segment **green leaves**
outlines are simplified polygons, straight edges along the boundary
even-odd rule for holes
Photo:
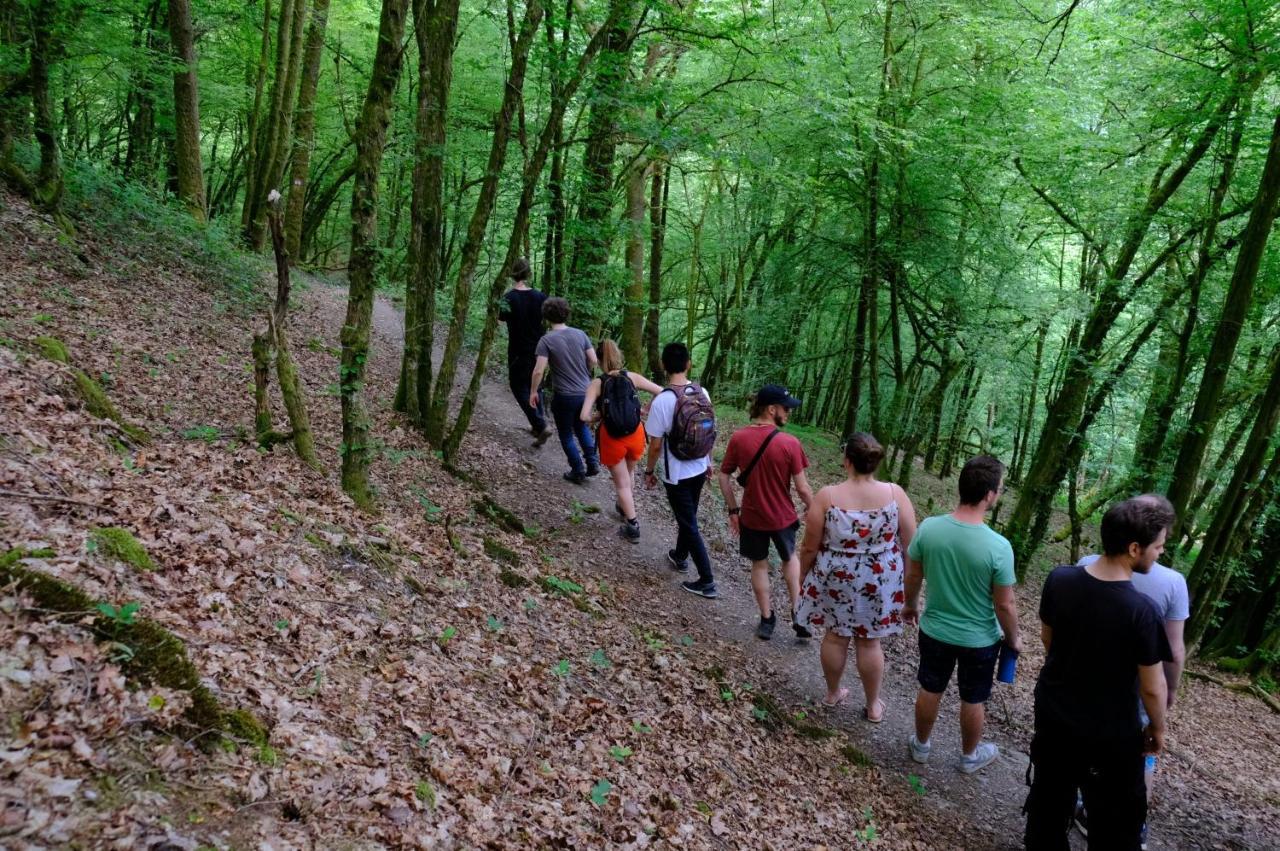
[[[622,763],[633,754],[632,748],[616,745],[609,748],[609,753],[611,757],[620,763]]]
[[[593,785],[590,791],[589,797],[592,803],[597,806],[603,806],[613,786],[607,779],[601,778]]]
[[[127,625],[135,623],[135,616],[141,607],[139,602],[129,602],[118,608],[107,603],[101,602],[96,605],[96,610],[105,617],[119,624]]]
[[[437,639],[438,646],[445,647],[457,634],[457,629],[452,626],[446,626]]]

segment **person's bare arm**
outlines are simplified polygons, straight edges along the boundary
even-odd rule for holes
[[[637,390],[643,391],[655,396],[662,392],[663,388],[641,375],[631,372],[627,372],[628,376]]]
[[[657,484],[657,480],[655,472],[658,458],[661,452],[662,442],[662,437],[650,437],[648,449],[644,467],[644,482],[646,489],[651,489],[655,488]]]
[[[805,471],[802,470],[793,477],[793,485],[798,496],[804,506],[806,515],[814,500],[814,495],[810,485]]]
[[[1172,653],[1172,662],[1163,662],[1163,668],[1167,689],[1167,707],[1171,708],[1174,704],[1186,658],[1186,651],[1184,637],[1185,620],[1165,620],[1164,625],[1165,631]]]
[[[1041,622],[1041,636],[1043,646],[1047,654],[1052,641],[1052,628],[1047,623]]]
[[[598,365],[598,359],[594,348],[589,346],[585,351],[585,354],[588,366],[588,372],[593,374]]]
[[[804,535],[799,549],[800,575],[802,583],[814,566],[824,530],[824,519],[828,498],[825,491],[819,491],[818,495],[809,502],[805,518]]]
[[[907,557],[904,581],[905,585],[905,602],[902,615],[905,622],[919,624],[919,599],[924,577],[923,566],[922,562]]]
[[[896,485],[892,485],[893,491],[899,508],[898,533],[898,540],[901,550],[904,554],[908,549],[917,529],[917,521],[913,504],[903,489]]]
[[[531,377],[531,392],[529,400],[529,405],[536,408],[538,404],[538,392],[548,364],[548,357],[544,355],[539,355],[536,359],[535,365]]]
[[[735,536],[740,535],[739,515],[736,494],[734,490],[732,473],[726,472],[721,468],[718,472],[717,479],[721,493],[725,503],[730,531]]]
[[[1013,585],[993,585],[992,594],[997,619],[1004,633],[1004,640],[1013,650],[1021,652],[1022,646],[1019,630],[1017,607]]]
[[[589,384],[580,413],[580,417],[581,421],[590,423],[594,418],[595,409],[595,403],[601,391],[601,378],[595,378]]]
[[[1138,668],[1141,700],[1150,720],[1145,732],[1145,753],[1158,754],[1162,751],[1165,728],[1165,717],[1167,701],[1167,686],[1162,663],[1143,665]]]

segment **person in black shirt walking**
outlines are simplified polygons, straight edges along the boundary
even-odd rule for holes
[[[1148,496],[1119,502],[1107,511],[1100,526],[1104,555],[1086,567],[1063,566],[1053,569],[1045,584],[1040,603],[1043,642],[1048,653],[1035,690],[1035,732],[1031,745],[1025,846],[1032,851],[1066,851],[1077,788],[1081,788],[1089,817],[1088,848],[1137,851],[1146,814],[1144,753],[1157,754],[1164,748],[1166,687],[1162,663],[1173,658],[1162,624],[1150,600],[1137,591],[1130,580],[1134,573],[1146,573],[1160,556],[1175,515],[1167,500]],[[1139,695],[1150,721],[1143,729],[1137,711]]]
[[[514,263],[512,270],[513,287],[503,295],[499,310],[499,318],[508,325],[508,358],[509,384],[513,394],[527,418],[532,432],[536,438],[535,445],[541,446],[553,433],[545,419],[545,407],[540,389],[537,406],[530,406],[529,401],[532,394],[531,377],[535,363],[535,349],[543,334],[542,306],[547,297],[544,293],[527,285],[531,270],[527,259],[521,258]]]

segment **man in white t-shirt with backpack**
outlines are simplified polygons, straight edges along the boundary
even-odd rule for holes
[[[657,461],[662,459],[662,481],[678,527],[676,547],[668,552],[668,561],[673,570],[682,572],[688,570],[688,561],[692,559],[698,574],[697,580],[680,583],[686,591],[714,600],[718,595],[707,550],[699,529],[697,513],[700,496],[710,469],[710,456],[715,440],[715,423],[709,394],[686,376],[692,366],[688,349],[683,343],[673,342],[664,347],[661,358],[663,366],[669,377],[669,386],[652,400],[645,430],[650,439],[644,474],[646,489],[655,488],[658,480]]]

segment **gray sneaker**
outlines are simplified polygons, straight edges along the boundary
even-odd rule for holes
[[[959,766],[960,771],[967,774],[972,774],[987,766],[999,756],[999,747],[992,743],[981,743],[975,750],[973,754],[963,756]]]
[[[629,543],[638,544],[640,539],[640,528],[638,523],[625,521],[619,526],[617,535]]]
[[[929,760],[931,749],[931,742],[920,743],[913,732],[909,740],[909,750],[911,758],[917,763],[926,764]]]

